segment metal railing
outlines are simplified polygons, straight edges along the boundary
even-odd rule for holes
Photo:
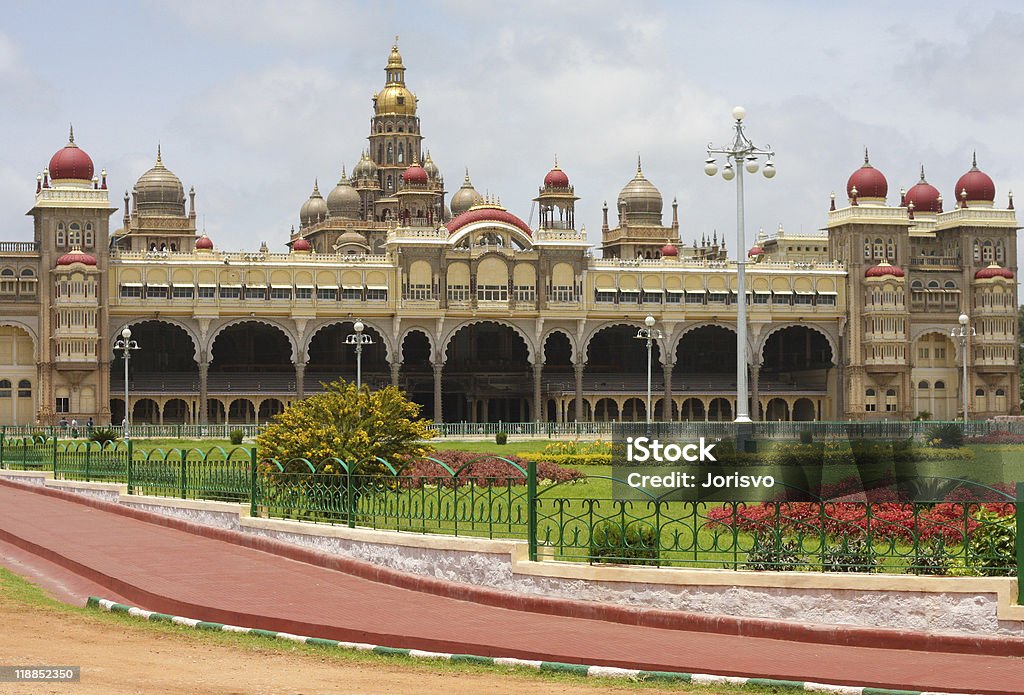
[[[787,570],[954,575],[960,574],[1018,576],[1019,596],[1024,600],[1024,581],[1018,571],[1024,562],[1024,482],[1003,490],[960,478],[926,479],[923,495],[903,496],[901,491],[805,502],[775,501],[755,503],[670,501],[652,496],[631,501],[600,494],[600,481],[614,481],[603,475],[586,475],[591,494],[579,495],[564,482],[539,486],[537,461],[523,463],[484,453],[455,466],[431,457],[396,462],[374,459],[352,464],[333,457],[322,461],[258,459],[255,447],[141,449],[135,440],[109,442],[61,441],[54,437],[0,437],[0,466],[7,469],[51,471],[57,479],[127,483],[128,493],[248,503],[251,515],[408,532],[525,539],[531,558],[626,565],[711,567],[739,570]]]

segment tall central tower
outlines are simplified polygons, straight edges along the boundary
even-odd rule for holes
[[[422,162],[420,124],[416,114],[417,98],[405,85],[405,67],[398,49],[397,42],[392,47],[386,68],[386,85],[373,99],[374,113],[371,123],[370,144],[370,156],[377,166],[377,173],[383,197],[392,198],[400,185],[402,173],[414,162]]]

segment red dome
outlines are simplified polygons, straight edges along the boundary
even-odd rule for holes
[[[306,239],[301,237],[294,242],[293,241],[292,248],[293,251],[309,251],[311,248],[311,243]]]
[[[556,165],[545,176],[543,181],[545,187],[560,188],[568,188],[570,184],[567,174]]]
[[[70,252],[65,254],[58,258],[57,263],[58,266],[67,266],[76,263],[81,263],[90,266],[96,266],[97,262],[95,257],[80,250],[76,249]]]
[[[404,183],[428,184],[429,180],[429,176],[425,169],[418,164],[413,164],[405,170],[402,176]]]
[[[959,178],[955,186],[955,198],[958,202],[962,200],[973,201],[994,201],[995,195],[995,187],[991,178],[986,174],[977,168],[976,155],[972,161],[972,168]],[[966,199],[962,194],[966,191]]]
[[[849,177],[846,188],[848,197],[853,199],[853,189],[856,188],[858,198],[886,198],[888,187],[886,178],[881,172],[870,165],[866,148],[865,151],[864,164]]]
[[[978,270],[975,275],[975,279],[988,279],[996,277],[1002,277],[1008,279],[1013,279],[1014,275],[1010,269],[1001,267],[996,264],[992,264],[984,268]]]
[[[195,244],[195,248],[201,250],[212,250],[214,247],[213,242],[204,234],[196,240]]]
[[[661,255],[664,257],[678,257],[678,249],[674,244],[669,243],[661,248]]]
[[[449,234],[453,234],[462,227],[473,222],[484,221],[497,221],[506,223],[517,227],[527,235],[532,236],[530,228],[526,223],[516,216],[503,209],[494,207],[479,207],[468,210],[449,221],[445,226]]]
[[[748,251],[748,257],[764,255],[764,251],[762,247],[755,245]]]
[[[865,273],[865,277],[868,278],[891,276],[900,278],[904,277],[904,271],[897,266],[891,265],[887,261],[883,261],[875,266],[868,268]]]
[[[909,189],[905,195],[905,203],[908,207],[911,202],[913,202],[915,213],[926,212],[941,212],[941,205],[939,200],[941,196],[940,191],[926,181],[923,166],[921,167],[921,177],[920,181]]]
[[[91,181],[94,175],[94,167],[93,162],[87,153],[75,144],[73,138],[73,131],[70,132],[68,144],[58,151],[51,157],[48,168],[51,180],[73,179],[78,180]]]

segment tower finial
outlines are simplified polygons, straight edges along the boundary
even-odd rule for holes
[[[399,41],[399,36],[400,35],[396,34],[394,40],[393,48],[397,49]]]
[[[641,156],[638,152],[637,161],[637,173],[642,175]]]
[[[869,159],[868,148],[866,145],[864,148],[864,166],[870,166]]]
[[[977,169],[977,165],[976,150],[972,152],[972,169]]]
[[[156,163],[159,167],[162,163],[161,144],[158,142],[157,156]]]
[[[558,167],[558,163],[557,154],[555,154],[554,157],[554,168],[557,169]]]
[[[925,183],[926,183],[924,166],[922,163],[920,170],[920,182]]]
[[[69,144],[74,144],[73,124],[69,123]]]
[[[343,181],[344,180],[347,178],[346,173],[346,169],[344,164],[343,164],[341,177]]]

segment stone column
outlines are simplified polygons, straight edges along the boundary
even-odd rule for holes
[[[434,423],[443,423],[442,402],[442,385],[443,363],[433,363],[434,390]]]
[[[533,390],[534,412],[534,420],[539,423],[545,421],[546,415],[544,412],[541,388],[542,384],[542,375],[543,365],[539,363],[533,365],[534,388]]]
[[[576,422],[584,422],[583,379],[584,367],[586,366],[582,363],[574,364],[575,380],[575,400]]]
[[[396,362],[390,364],[391,376],[391,382],[392,386],[398,388],[400,384],[400,373],[401,363]]]
[[[751,395],[752,400],[750,416],[752,420],[757,421],[761,419],[759,416],[759,376],[760,364],[753,362],[750,366],[750,373]]]
[[[208,396],[208,369],[209,365],[206,361],[199,364],[199,423],[203,425],[207,424]]]
[[[662,365],[664,382],[663,405],[663,419],[666,421],[672,421],[672,404],[673,400],[672,375],[674,364],[670,362],[667,362]]]
[[[298,400],[304,399],[304,374],[306,363],[298,362],[294,363],[296,380],[296,395]]]

